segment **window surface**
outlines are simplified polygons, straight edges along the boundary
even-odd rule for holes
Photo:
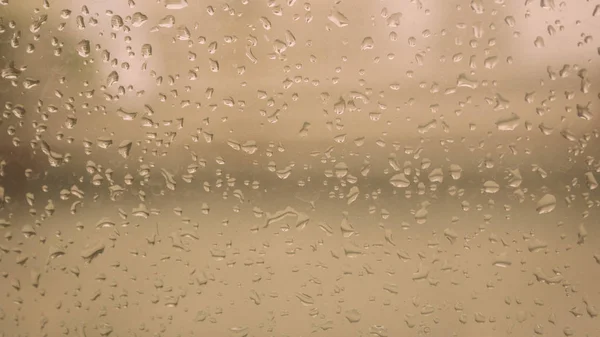
[[[395,0],[375,1],[217,0],[0,0],[0,336],[291,336],[600,336],[600,188],[600,110],[600,3],[596,0]]]

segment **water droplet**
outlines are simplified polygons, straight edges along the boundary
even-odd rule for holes
[[[76,50],[81,57],[88,57],[90,54],[90,44],[89,40],[81,40],[77,45]]]
[[[462,169],[459,165],[455,164],[451,164],[450,167],[450,171],[451,177],[455,180],[459,180],[461,177],[462,173]]]
[[[555,196],[551,194],[545,194],[544,196],[539,199],[537,203],[536,210],[539,214],[544,214],[552,212],[555,209],[557,200]]]
[[[313,297],[305,293],[302,293],[298,292],[297,294],[296,292],[296,296],[300,301],[301,303],[307,306],[312,305],[314,304],[314,300]]]
[[[117,31],[122,29],[123,25],[124,27],[124,22],[121,16],[117,15],[112,15],[111,18],[111,25],[112,29]]]
[[[471,0],[470,5],[471,9],[476,13],[479,14],[483,14],[485,10],[485,8],[482,0]]]
[[[112,71],[108,76],[106,82],[108,87],[109,87],[115,84],[119,81],[119,75],[116,71]]]
[[[400,26],[400,21],[402,17],[402,13],[398,12],[396,12],[389,15],[386,20],[386,24],[388,27],[395,28]]]
[[[265,17],[263,16],[264,17],[260,17],[259,20],[264,30],[270,30],[272,26],[271,21]]]
[[[594,190],[598,187],[598,183],[595,177],[593,172],[586,172],[585,175],[587,186],[590,190]]]
[[[118,147],[118,153],[124,158],[128,158],[130,153],[133,142],[128,140],[125,140],[121,142]]]
[[[418,224],[423,224],[427,222],[428,215],[428,211],[426,207],[422,207],[418,210],[417,210],[414,216],[415,220],[417,223]]]
[[[406,176],[402,173],[398,173],[391,177],[389,181],[394,187],[403,188],[410,186],[410,182]]]
[[[496,125],[498,130],[503,131],[514,131],[519,125],[520,121],[520,117],[514,113],[513,112],[510,116],[501,118],[497,120]]]
[[[441,168],[435,168],[437,169],[433,169],[428,176],[428,179],[433,183],[442,183],[443,181],[443,172]]]
[[[219,70],[219,62],[215,60],[211,59],[209,59],[209,69],[213,72],[218,72]]]
[[[164,0],[165,8],[168,9],[173,10],[177,10],[185,8],[189,5],[188,4],[187,0]]]
[[[535,38],[534,42],[534,46],[538,48],[542,48],[545,47],[545,43],[543,38],[540,36],[539,36]]]
[[[159,20],[158,26],[161,28],[171,28],[175,26],[176,21],[174,16],[172,15],[168,15]]]
[[[374,48],[375,46],[374,40],[370,37],[365,37],[362,41],[359,49],[364,51],[366,50],[370,50]]]
[[[347,19],[345,15],[338,11],[334,10],[328,15],[328,17],[327,18],[338,27],[344,27],[348,25],[349,24],[349,20]]]
[[[142,26],[147,22],[148,18],[146,15],[140,12],[136,12],[132,15],[131,22],[132,26],[137,28]]]
[[[485,193],[492,194],[497,193],[500,189],[500,185],[494,181],[490,180],[489,180],[484,183],[484,191]]]
[[[141,53],[144,58],[148,58],[152,56],[152,46],[149,44],[144,44],[141,49]]]
[[[344,314],[346,318],[350,323],[356,323],[360,321],[362,316],[358,310],[356,309],[351,309],[346,311],[345,312]]]

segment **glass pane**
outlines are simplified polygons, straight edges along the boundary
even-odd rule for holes
[[[509,0],[314,1],[266,0],[201,1],[197,0],[0,0],[0,187],[0,336],[484,336],[600,336],[600,271],[599,206],[600,153],[598,125],[600,50],[593,34],[600,31],[600,6],[597,1]]]

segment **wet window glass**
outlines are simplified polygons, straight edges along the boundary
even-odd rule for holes
[[[216,0],[0,0],[0,336],[378,336],[600,336],[600,188],[600,93],[600,5],[599,1],[521,0],[390,0],[378,1]]]

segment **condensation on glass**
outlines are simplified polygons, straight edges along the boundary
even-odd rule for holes
[[[398,0],[374,1],[218,0],[0,0],[0,321],[0,336],[462,336],[600,336],[600,188],[599,100],[600,76],[600,3],[593,1],[527,0]]]

